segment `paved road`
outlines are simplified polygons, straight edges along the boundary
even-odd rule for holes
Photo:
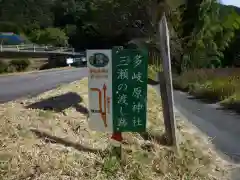
[[[205,104],[201,101],[194,98],[184,93],[177,91],[174,92],[175,104],[176,108],[190,121],[203,132],[207,134],[211,138],[213,143],[219,151],[228,156],[232,161],[236,163],[240,163],[240,116],[232,112],[224,110],[218,105],[214,104]]]
[[[227,111],[222,109],[219,105],[213,104],[207,104],[193,98],[193,97],[189,96],[185,93],[182,93],[178,91],[174,91],[175,106],[190,122],[207,135],[212,138],[212,142],[215,146],[219,153],[226,160],[235,164],[240,165],[240,115],[238,115],[233,112]],[[240,168],[238,168],[232,171],[232,180],[240,180]]]
[[[0,103],[2,103],[8,101],[25,96],[32,96],[54,88],[61,84],[66,83],[73,82],[71,81],[79,80],[82,78],[87,76],[87,69],[85,68],[72,68],[74,69],[60,70],[53,70],[42,72],[34,72],[29,74],[25,74],[14,76],[0,76]]]

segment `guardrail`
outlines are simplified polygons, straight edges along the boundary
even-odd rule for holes
[[[8,51],[15,52],[44,52],[70,52],[75,53],[74,48],[64,47],[45,46],[38,45],[32,44],[27,44],[25,45],[0,45],[0,52]]]

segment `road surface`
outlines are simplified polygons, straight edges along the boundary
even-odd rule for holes
[[[64,83],[68,83],[76,80],[80,80],[81,78],[86,77],[88,72],[86,68],[72,68],[74,69],[60,70],[54,69],[54,70],[39,72],[28,73],[19,75],[7,76],[0,76],[0,103],[6,102],[18,98],[25,96],[33,96],[54,88]]]

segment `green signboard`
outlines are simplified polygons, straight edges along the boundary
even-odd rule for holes
[[[114,132],[142,132],[146,131],[147,100],[147,75],[148,55],[147,51],[142,51],[138,49],[124,49],[114,48],[112,52],[113,59],[112,64],[112,91],[113,113],[113,128]]]

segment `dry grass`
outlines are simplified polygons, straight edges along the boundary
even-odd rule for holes
[[[191,94],[201,98],[206,98],[210,100],[217,101],[221,101],[222,104],[226,106],[234,109],[240,112],[240,68],[223,68],[221,69],[201,69],[189,71],[184,73],[178,77],[174,81],[174,88],[190,92]]]
[[[174,155],[170,147],[164,146],[160,136],[163,132],[162,110],[160,104],[160,100],[154,89],[148,87],[148,132],[143,134],[133,133],[128,133],[124,134],[124,143],[123,147],[124,159],[120,162],[109,155],[108,150],[110,145],[109,140],[109,135],[92,131],[88,129],[86,112],[84,107],[88,106],[87,80],[85,79],[45,93],[35,98],[29,99],[24,99],[0,105],[0,117],[1,121],[0,132],[0,180],[60,180],[73,180],[77,179],[92,180],[104,180],[108,179],[129,180],[202,180],[219,179],[224,180],[227,174],[222,170],[225,165],[223,161],[219,160],[216,155],[202,139],[191,127],[179,119],[178,128],[182,137],[181,148],[182,155],[179,157]],[[42,101],[42,103],[33,104]]]
[[[153,65],[149,65],[148,68],[148,77],[153,80],[156,78],[156,74],[157,72],[162,70],[162,69],[157,67]]]

